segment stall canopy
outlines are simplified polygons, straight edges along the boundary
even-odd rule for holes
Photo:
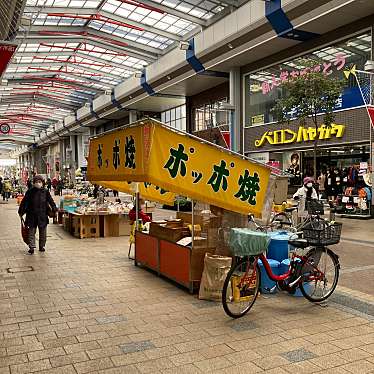
[[[146,182],[138,183],[138,187],[136,182],[131,182],[105,181],[99,181],[101,182],[96,182],[106,188],[117,190],[125,193],[132,194],[139,192],[140,196],[145,199],[150,201],[154,201],[165,204],[169,205],[173,205],[176,197],[176,195],[150,183]]]
[[[243,156],[224,149],[180,131],[172,129],[154,120],[146,119],[90,139],[90,145],[87,176],[90,181],[126,192],[128,191],[129,182],[145,182],[154,186],[153,190],[161,196],[165,191],[182,195],[229,210],[244,214],[252,213],[260,217],[263,208],[270,176],[270,168],[263,165],[249,160]]]

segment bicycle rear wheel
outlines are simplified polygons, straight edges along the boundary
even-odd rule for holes
[[[252,307],[258,295],[260,280],[260,271],[258,265],[254,268],[253,263],[249,258],[246,258],[235,265],[234,265],[226,277],[222,293],[222,303],[226,314],[233,318],[238,318],[244,316]]]
[[[315,248],[308,253],[306,262],[302,266],[300,274],[302,275],[302,280],[300,284],[300,289],[304,297],[313,302],[320,302],[326,300],[334,291],[338,282],[340,265],[337,257],[329,248],[323,248],[319,249]]]

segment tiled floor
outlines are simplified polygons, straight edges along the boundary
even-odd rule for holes
[[[15,203],[0,206],[0,373],[79,373],[131,374],[136,373],[284,373],[374,373],[374,327],[372,309],[372,296],[342,287],[335,300],[326,306],[313,305],[302,299],[285,295],[261,296],[252,311],[244,318],[234,321],[227,317],[219,304],[200,301],[183,290],[143,269],[135,267],[127,258],[127,238],[93,239],[78,240],[64,233],[61,227],[50,225],[47,253],[28,256],[19,234],[19,227]],[[11,268],[18,272],[8,273],[6,268]],[[364,265],[357,264],[346,269]]]

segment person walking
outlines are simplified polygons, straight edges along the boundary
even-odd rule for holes
[[[11,187],[11,182],[7,177],[4,181],[3,186],[3,192],[2,190],[3,196],[3,201],[8,201],[11,194],[12,186]]]
[[[51,192],[52,184],[52,182],[50,178],[48,178],[46,183],[48,191]]]
[[[0,195],[2,195],[3,191],[3,181],[1,176],[0,178]]]
[[[58,195],[61,196],[63,195],[64,182],[61,178],[60,180],[59,178],[57,186],[58,190]]]
[[[44,253],[47,236],[47,226],[49,222],[48,215],[57,211],[57,208],[55,203],[51,196],[50,192],[44,187],[45,183],[43,177],[37,174],[33,179],[33,187],[27,191],[20,205],[18,212],[21,218],[26,214],[25,224],[29,229],[29,249],[28,253],[32,255],[36,248],[35,236],[37,228],[39,229],[39,251]]]

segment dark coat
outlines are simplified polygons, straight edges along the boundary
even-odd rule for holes
[[[25,196],[21,202],[18,212],[20,216],[26,214],[26,218],[25,222],[26,226],[31,227],[46,227],[49,222],[48,215],[48,205],[54,211],[58,210],[51,196],[49,191],[44,188],[39,189],[35,187],[33,187],[26,192]]]

